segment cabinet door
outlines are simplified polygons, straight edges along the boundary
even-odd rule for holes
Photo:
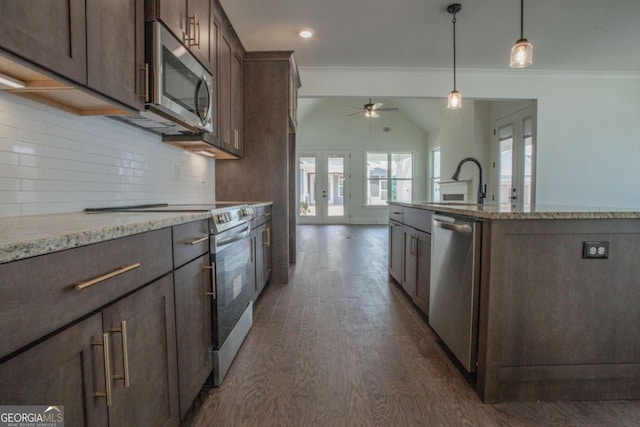
[[[294,74],[290,71],[289,80],[289,115],[290,119],[294,126],[297,126],[297,87],[296,80]]]
[[[107,407],[105,398],[93,396],[95,392],[105,392],[104,359],[102,347],[93,343],[102,343],[102,321],[99,313],[63,331],[0,365],[0,405],[31,405],[64,406],[64,414],[66,425],[73,426],[107,426]]]
[[[429,312],[430,272],[431,244],[431,235],[420,231],[416,230],[417,242],[417,248],[416,291],[414,301],[424,314],[428,316]]]
[[[86,4],[87,20],[87,81],[89,87],[101,93],[136,109],[142,109],[144,105],[143,75],[144,59],[144,0],[87,0]]]
[[[178,372],[181,419],[183,417],[198,394],[213,368],[212,353],[211,298],[212,287],[211,270],[205,269],[209,264],[209,253],[187,264],[175,271],[174,276]]]
[[[231,106],[231,75],[232,49],[230,44],[224,34],[220,37],[219,50],[219,82],[218,89],[220,143],[222,148],[229,150],[232,148],[231,113],[230,104]]]
[[[31,0],[29,1],[0,1],[0,47],[62,76],[79,83],[85,84],[87,80],[86,61],[85,0]]]
[[[263,282],[265,281],[265,268],[264,261],[265,245],[264,247],[265,239],[265,232],[266,228],[264,224],[255,229],[254,241],[255,249],[255,269],[256,285],[254,301],[257,298],[263,286]]]
[[[231,61],[231,106],[232,142],[232,149],[236,154],[243,155],[243,73],[242,60],[237,54],[232,54]]]
[[[416,230],[405,226],[403,234],[404,236],[404,256],[402,288],[414,299],[416,293],[417,271],[417,242]]]
[[[211,42],[216,40],[212,36],[212,24],[213,17],[211,0],[188,0],[187,11],[187,26],[188,38],[185,43],[196,57],[210,73],[215,74],[215,50],[211,50]]]
[[[264,281],[262,287],[263,289],[266,284],[266,282],[270,279],[272,270],[272,225],[271,227],[272,222],[268,221],[265,228],[264,233],[266,241],[263,245],[264,247],[264,254],[263,258],[264,270]]]
[[[398,283],[402,283],[402,269],[404,245],[403,228],[401,224],[394,221],[389,221],[389,273]]]
[[[173,287],[173,276],[169,274],[102,311],[104,332],[110,334],[111,361],[113,404],[109,409],[109,421],[112,426],[175,426],[179,425],[175,323]],[[128,367],[129,387],[125,387],[125,381],[113,377],[123,377]],[[127,351],[123,347],[126,339]]]
[[[187,0],[156,0],[153,4],[155,7],[155,17],[163,22],[168,28],[179,40],[183,41],[185,37],[186,22],[187,16]]]

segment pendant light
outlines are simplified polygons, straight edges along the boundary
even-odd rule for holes
[[[453,3],[447,7],[447,11],[452,15],[453,31],[453,89],[450,93],[448,97],[448,101],[447,106],[448,109],[460,109],[462,105],[462,98],[461,94],[457,91],[456,86],[456,40],[455,33],[456,15],[461,9],[461,5],[457,3]]]
[[[520,23],[521,28],[520,39],[515,43],[511,49],[510,62],[510,68],[524,68],[532,65],[533,45],[525,38],[523,36],[523,14],[524,0],[521,0],[521,18]]]

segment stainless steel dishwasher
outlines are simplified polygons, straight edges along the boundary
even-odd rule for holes
[[[434,215],[432,219],[432,233],[431,272],[429,314],[429,324],[468,372],[475,372],[476,368],[479,283],[480,238],[481,223],[442,215]]]

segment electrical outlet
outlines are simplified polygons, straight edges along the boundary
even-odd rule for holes
[[[609,242],[591,241],[584,241],[583,244],[583,252],[582,259],[608,259],[609,253]]]

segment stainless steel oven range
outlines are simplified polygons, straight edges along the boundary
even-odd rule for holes
[[[209,381],[210,385],[219,386],[222,382],[248,332],[252,325],[254,283],[255,279],[254,256],[250,235],[253,210],[248,205],[233,203],[219,203],[208,205],[174,205],[162,204],[90,209],[85,211],[95,212],[211,212],[212,216],[209,221],[211,285],[212,310],[212,323],[213,371]]]

